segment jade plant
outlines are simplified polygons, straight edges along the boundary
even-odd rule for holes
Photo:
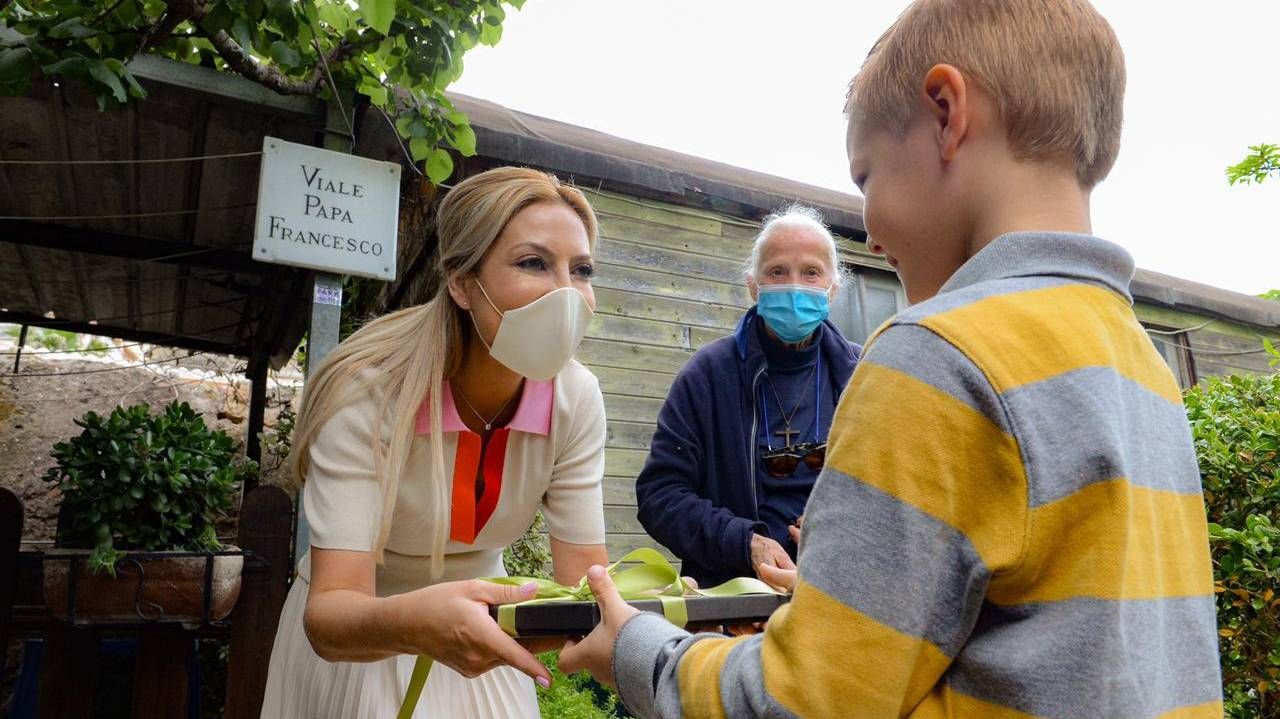
[[[83,430],[77,437],[55,444],[51,455],[57,462],[43,478],[61,490],[63,507],[58,534],[59,547],[92,549],[88,564],[91,571],[114,573],[116,564],[127,551],[220,551],[215,524],[233,510],[241,480],[258,469],[252,461],[237,459],[233,439],[221,430],[211,430],[187,403],[172,402],[154,416],[146,404],[117,408],[105,417],[91,411],[75,422]]]

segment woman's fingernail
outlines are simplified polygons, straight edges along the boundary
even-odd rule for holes
[[[537,582],[530,582],[525,584],[520,587],[520,591],[525,594],[532,594],[536,592],[537,588]]]
[[[536,681],[539,685],[545,689],[551,687],[551,681],[548,677],[537,677]]]
[[[605,573],[604,568],[598,565],[593,565],[588,570],[588,576],[590,579],[597,580],[603,577]]]

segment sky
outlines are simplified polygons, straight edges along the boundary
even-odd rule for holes
[[[847,171],[842,110],[846,85],[875,40],[906,6],[905,0],[789,0],[528,0],[521,11],[510,10],[497,48],[477,47],[465,55],[465,72],[452,89],[518,110],[603,131],[617,136],[845,192],[856,193]],[[1227,186],[1224,169],[1244,157],[1250,144],[1280,143],[1280,75],[1276,71],[1277,42],[1271,29],[1280,27],[1280,4],[1274,0],[1230,0],[1212,3],[1173,0],[1155,5],[1124,0],[1095,0],[1095,5],[1113,25],[1126,54],[1128,80],[1121,154],[1113,172],[1093,193],[1093,232],[1129,248],[1140,267],[1251,294],[1280,287],[1280,178],[1257,186]]]

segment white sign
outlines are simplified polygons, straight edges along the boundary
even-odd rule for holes
[[[398,216],[401,166],[397,163],[383,162],[295,143],[268,136],[264,138],[252,256],[259,261],[290,265],[337,273],[393,280],[396,273]]]

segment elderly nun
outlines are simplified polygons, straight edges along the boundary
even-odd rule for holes
[[[794,569],[797,531],[808,496],[824,464],[826,440],[839,396],[853,373],[862,349],[848,341],[828,318],[828,307],[842,280],[834,238],[816,211],[799,205],[766,217],[744,272],[746,285],[755,305],[746,312],[732,335],[710,343],[695,353],[676,379],[660,413],[647,462],[637,480],[638,518],[648,533],[683,561],[683,572],[707,587],[737,576],[761,575],[760,566]]]

